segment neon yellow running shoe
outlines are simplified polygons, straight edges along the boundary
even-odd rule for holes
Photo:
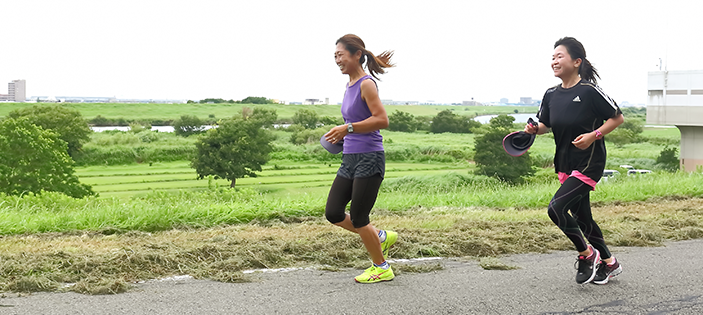
[[[382,251],[384,259],[388,259],[390,247],[396,242],[398,237],[398,233],[393,231],[387,230],[386,231],[386,239],[385,241],[381,243]]]
[[[394,274],[391,266],[387,269],[383,269],[372,265],[371,267],[367,269],[359,276],[355,277],[355,281],[359,283],[373,283],[392,280],[394,278]]]

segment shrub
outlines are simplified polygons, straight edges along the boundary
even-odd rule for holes
[[[148,123],[136,122],[131,122],[133,123],[129,123],[130,131],[131,132],[136,134],[137,133],[147,130],[151,130],[151,125],[147,124]]]
[[[643,124],[641,120],[637,119],[627,119],[621,125],[606,136],[605,140],[613,143],[618,146],[630,143],[637,143],[642,142],[646,139],[640,134],[643,132]]]
[[[301,129],[293,132],[290,138],[290,142],[297,145],[312,143],[317,143],[322,136],[330,130],[323,127],[324,128],[310,129]]]
[[[663,169],[670,172],[675,172],[680,169],[680,161],[677,155],[678,149],[675,147],[665,147],[660,153],[659,157],[657,157],[656,161],[659,168]]]
[[[502,146],[502,139],[510,132],[513,125],[514,117],[505,115],[500,115],[490,120],[490,130],[482,136],[477,136],[475,140],[475,153],[474,157],[477,167],[476,174],[484,175],[498,178],[504,181],[512,183],[523,183],[525,178],[534,175],[535,171],[532,167],[529,151],[518,157],[509,156],[504,150]]]
[[[397,110],[389,116],[389,123],[388,130],[392,131],[409,132],[413,132],[417,130],[417,124],[415,121],[415,117],[411,114],[401,111]]]
[[[431,125],[431,123],[433,119],[433,117],[429,116],[416,116],[415,119],[416,125],[418,130],[430,131]]]
[[[196,116],[192,115],[182,115],[179,119],[175,120],[173,124],[174,129],[174,133],[179,136],[187,137],[193,135],[202,133],[205,129],[203,126],[203,121]]]
[[[104,146],[87,146],[77,155],[76,164],[81,166],[96,165],[120,165],[138,163],[163,162],[191,160],[195,154],[197,148],[192,144],[168,145],[140,145],[134,146],[118,145],[106,147]]]
[[[317,113],[313,110],[309,109],[300,109],[294,114],[292,118],[293,124],[300,125],[307,129],[313,129],[317,128],[317,124],[319,120]]]
[[[322,116],[319,120],[320,123],[326,126],[335,126],[344,124],[344,121],[342,117],[326,116]]]
[[[148,130],[143,130],[143,131],[136,133],[136,135],[139,139],[140,141],[144,143],[148,143],[155,142],[159,140],[159,133],[158,131]]]

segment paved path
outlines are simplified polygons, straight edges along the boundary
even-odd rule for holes
[[[694,314],[703,314],[703,239],[670,243],[666,247],[650,248],[614,248],[613,251],[623,264],[624,273],[605,285],[579,285],[574,282],[575,271],[572,266],[575,259],[574,252],[517,255],[501,258],[504,262],[518,266],[522,269],[506,271],[489,271],[481,269],[476,262],[442,261],[446,269],[432,273],[399,275],[394,281],[371,285],[355,284],[352,279],[359,271],[332,272],[308,270],[258,275],[256,283],[228,284],[209,281],[189,280],[153,282],[142,284],[128,293],[105,296],[90,296],[71,293],[41,293],[23,297],[10,296],[0,299],[0,314],[380,314]]]

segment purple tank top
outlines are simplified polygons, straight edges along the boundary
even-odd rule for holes
[[[367,74],[352,85],[347,87],[341,109],[342,115],[346,124],[362,121],[372,116],[367,104],[361,97],[361,84],[364,80],[369,79],[374,80]],[[350,154],[374,152],[384,150],[382,143],[382,136],[378,130],[367,133],[352,133],[345,136],[343,147],[343,154]]]

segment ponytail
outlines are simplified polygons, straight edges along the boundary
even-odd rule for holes
[[[584,57],[582,62],[580,66],[579,67],[579,74],[581,78],[587,81],[589,81],[597,85],[597,81],[596,76],[599,80],[601,78],[600,77],[595,67]]]
[[[347,34],[337,40],[336,44],[343,43],[348,51],[353,54],[360,50],[362,51],[362,55],[358,62],[362,65],[366,62],[366,65],[371,75],[376,79],[380,81],[376,74],[384,74],[385,72],[384,68],[394,67],[395,65],[391,63],[391,58],[393,55],[393,51],[385,51],[379,55],[376,56],[365,48],[365,44],[358,36],[351,34]]]
[[[597,71],[590,62],[586,58],[586,54],[585,49],[579,41],[572,37],[565,37],[560,39],[554,44],[554,48],[560,46],[564,46],[572,59],[582,59],[578,72],[581,78],[592,83],[597,84],[597,79],[595,78],[601,79]]]
[[[385,72],[384,68],[387,68],[395,66],[390,61],[394,51],[385,51],[378,56],[374,56],[370,51],[364,50],[365,55],[367,56],[368,61],[366,66],[373,77],[379,80],[376,74],[384,74]]]

